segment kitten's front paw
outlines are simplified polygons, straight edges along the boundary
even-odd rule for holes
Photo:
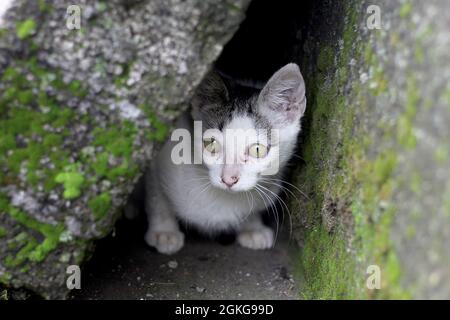
[[[274,234],[273,230],[265,226],[258,229],[252,230],[244,230],[239,233],[237,240],[240,245],[244,247],[257,250],[268,249],[274,246]]]
[[[148,245],[156,248],[159,253],[170,255],[175,253],[183,247],[184,243],[184,234],[179,231],[156,231],[148,230],[145,236],[145,240]]]

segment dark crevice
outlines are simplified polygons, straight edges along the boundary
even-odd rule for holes
[[[72,297],[76,299],[99,299],[108,298],[121,299],[208,298],[257,298],[253,294],[258,294],[258,298],[289,298],[298,297],[298,292],[292,292],[292,296],[285,296],[280,293],[291,280],[291,275],[294,271],[292,265],[286,265],[289,239],[289,221],[284,221],[285,235],[279,235],[282,249],[263,252],[251,252],[233,245],[234,235],[225,234],[213,239],[205,239],[193,230],[188,229],[188,240],[180,255],[170,256],[163,256],[146,246],[143,239],[147,224],[143,208],[142,184],[133,195],[135,201],[141,204],[141,215],[137,220],[129,221],[123,219],[118,222],[114,231],[110,236],[98,242],[95,254],[85,267],[82,279],[82,290],[73,293]],[[314,1],[287,1],[275,2],[267,0],[257,0],[252,2],[248,9],[246,18],[235,35],[225,47],[215,66],[219,70],[231,78],[261,82],[267,80],[275,71],[290,62],[302,63],[304,38],[308,31]],[[227,279],[228,275],[238,270],[226,270],[234,267],[221,260],[222,254],[227,259],[251,259],[243,262],[231,261],[244,270],[252,267],[252,259],[256,264],[260,260],[264,266],[259,275],[252,275],[247,280],[244,275],[239,275],[242,279]],[[210,287],[201,283],[203,271],[208,277],[217,278],[218,283],[225,280],[236,287],[236,291],[222,292],[228,290]],[[167,261],[176,260],[181,268],[185,265],[185,278],[176,278],[182,283],[175,283],[172,277],[174,271],[167,268]],[[274,277],[270,282],[275,283],[275,292],[264,293],[264,278]],[[246,292],[245,282],[240,288],[239,283],[246,280],[254,283],[261,283],[261,288],[254,287],[255,292]],[[298,156],[292,160],[297,163],[300,161]],[[243,296],[233,296],[238,293],[239,289]],[[273,219],[266,219],[268,223],[274,223]],[[283,211],[279,206],[278,211]],[[232,284],[236,280],[238,284]]]
[[[276,3],[268,0],[258,0],[251,3],[248,9],[245,19],[233,38],[225,47],[216,63],[216,67],[233,78],[265,81],[282,66],[290,62],[300,62],[303,58],[302,49],[308,21],[311,11],[312,1],[281,1]]]

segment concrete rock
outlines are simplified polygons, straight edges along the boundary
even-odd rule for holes
[[[79,1],[81,29],[69,29],[67,25],[75,16],[77,8],[68,11],[69,2],[56,0],[50,1],[17,0],[1,19],[0,36],[0,282],[12,287],[25,287],[47,298],[64,298],[68,291],[65,283],[67,266],[82,263],[89,254],[93,240],[103,237],[110,232],[126,199],[154,151],[156,145],[165,139],[172,120],[187,107],[191,94],[242,20],[249,0],[236,0],[223,2],[190,0],[124,1]]]
[[[304,247],[301,261],[305,275],[304,295],[308,298],[330,299],[335,298],[450,298],[450,241],[450,159],[449,155],[450,89],[449,17],[446,13],[448,5],[447,1],[350,1],[346,2],[324,1],[315,3],[305,44],[304,72],[308,83],[308,114],[305,123],[304,164],[298,168],[295,177],[296,185],[310,196],[301,206],[292,200],[292,210],[297,212],[297,236]],[[380,29],[369,29],[368,21],[378,9],[381,17]],[[377,290],[366,283],[367,279],[379,271],[381,288]]]

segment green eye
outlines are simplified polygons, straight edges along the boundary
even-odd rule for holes
[[[261,144],[257,143],[252,145],[249,147],[249,154],[251,157],[258,158],[264,158],[267,154],[268,150],[266,146],[265,146]]]
[[[220,152],[220,146],[219,142],[216,141],[214,137],[210,138],[207,138],[203,140],[203,145],[206,150],[213,155]]]

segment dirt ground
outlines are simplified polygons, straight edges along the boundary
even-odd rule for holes
[[[283,233],[279,235],[275,248],[265,251],[255,251],[243,248],[234,243],[231,235],[217,240],[205,239],[196,234],[188,234],[186,246],[178,253],[172,256],[167,256],[159,254],[145,244],[143,240],[145,221],[119,221],[114,235],[99,242],[95,255],[84,270],[82,276],[82,288],[73,292],[72,299],[227,299],[295,299],[299,298],[298,287],[294,278],[294,270],[291,251],[293,248],[290,244],[287,235]]]

